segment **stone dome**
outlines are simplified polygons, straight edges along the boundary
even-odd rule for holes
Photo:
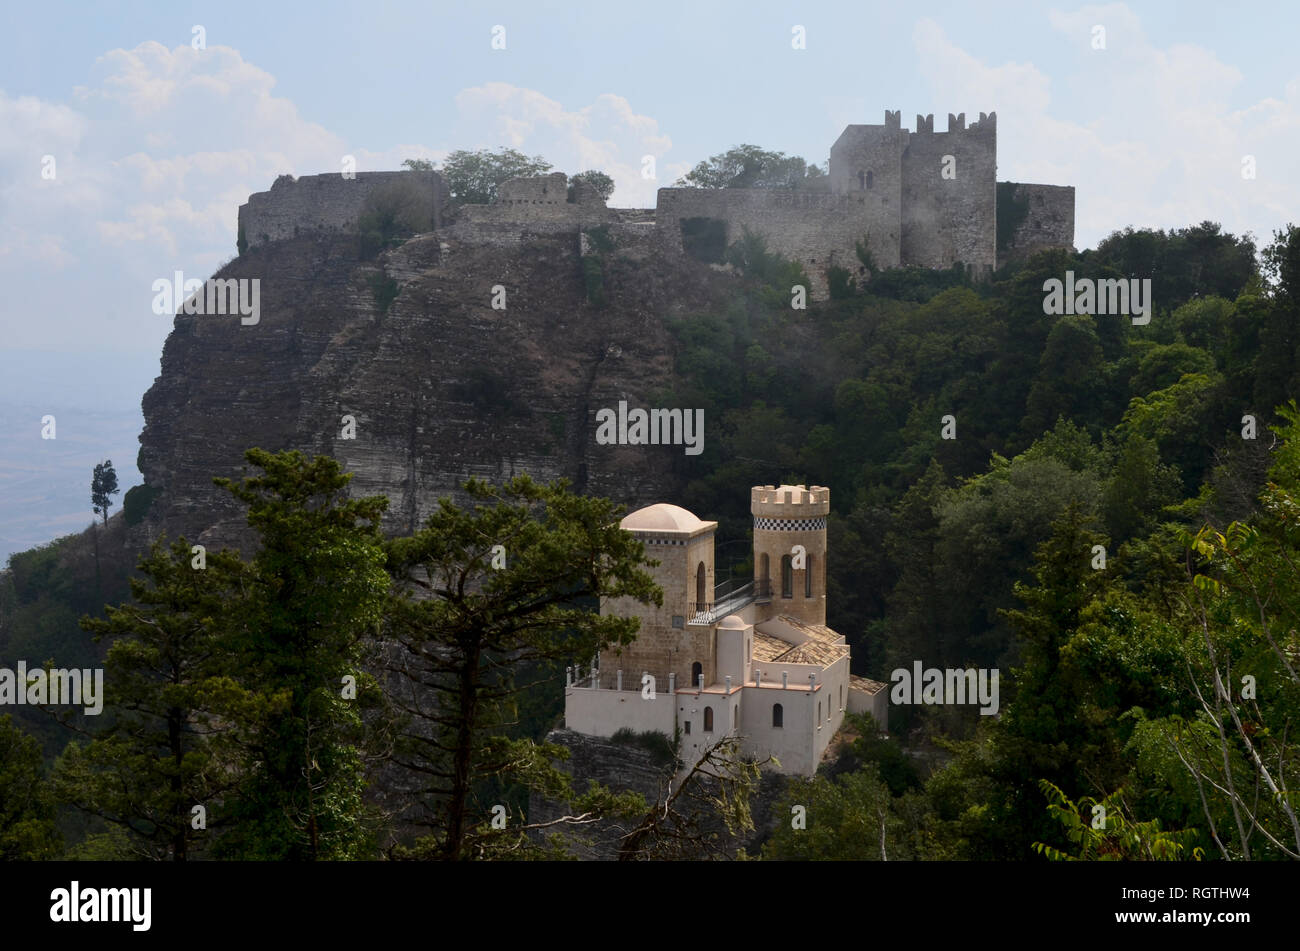
[[[625,517],[620,524],[623,529],[631,531],[670,531],[693,532],[703,527],[705,523],[689,511],[679,506],[667,503],[657,503],[637,510]]]

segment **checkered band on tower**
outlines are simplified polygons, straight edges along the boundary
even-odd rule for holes
[[[772,518],[756,516],[754,520],[754,526],[756,530],[771,531],[826,531],[826,517],[802,519]]]

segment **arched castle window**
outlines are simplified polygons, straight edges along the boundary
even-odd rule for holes
[[[697,610],[701,611],[705,610],[704,605],[707,600],[705,591],[706,587],[706,572],[705,565],[702,560],[698,565],[696,575],[696,594]]]
[[[789,554],[782,556],[782,598],[793,598],[793,577],[792,558]]]
[[[783,728],[783,706],[779,703],[775,703],[772,709],[772,724],[773,728]]]
[[[691,682],[692,686],[699,686],[701,681],[702,673],[702,664],[699,662],[694,662],[692,666]]]
[[[703,728],[705,733],[712,733],[714,726],[713,708],[710,706],[706,706],[704,712],[704,723]]]
[[[813,554],[808,554],[806,558],[805,583],[805,598],[813,598],[813,580],[814,558]]]
[[[869,190],[873,187],[873,173],[871,170],[867,170],[865,177],[865,188]]]

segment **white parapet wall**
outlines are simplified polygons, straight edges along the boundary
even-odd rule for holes
[[[657,692],[652,700],[644,696],[638,682],[637,688],[621,690],[571,686],[565,691],[565,725],[567,729],[592,736],[609,737],[621,729],[629,729],[635,732],[658,731],[672,738],[676,728],[676,720],[673,695],[666,691]]]
[[[887,685],[871,685],[876,689],[873,693],[859,685],[859,683],[851,683],[848,698],[848,711],[855,714],[869,714],[875,718],[877,729],[883,732],[888,730],[888,716],[889,690]]]

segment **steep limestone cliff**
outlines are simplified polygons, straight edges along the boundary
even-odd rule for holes
[[[524,471],[543,481],[565,476],[581,491],[608,496],[631,507],[673,497],[683,456],[681,446],[616,447],[596,445],[594,413],[623,399],[643,406],[671,384],[672,356],[664,315],[716,305],[729,280],[679,259],[668,267],[646,243],[629,240],[602,255],[604,306],[589,302],[578,232],[526,234],[508,246],[462,227],[416,237],[372,261],[360,260],[355,236],[317,234],[266,243],[242,254],[214,277],[260,280],[260,320],[246,327],[237,316],[178,314],[164,350],[160,376],[145,397],[140,467],[149,486],[162,490],[140,531],[141,539],[182,533],[209,546],[250,542],[242,514],[211,478],[240,474],[248,446],[333,454],[354,474],[353,493],[388,496],[387,532],[409,531],[472,474],[496,481]],[[495,285],[505,287],[505,309],[491,307]],[[355,418],[355,439],[343,438],[344,416]]]

